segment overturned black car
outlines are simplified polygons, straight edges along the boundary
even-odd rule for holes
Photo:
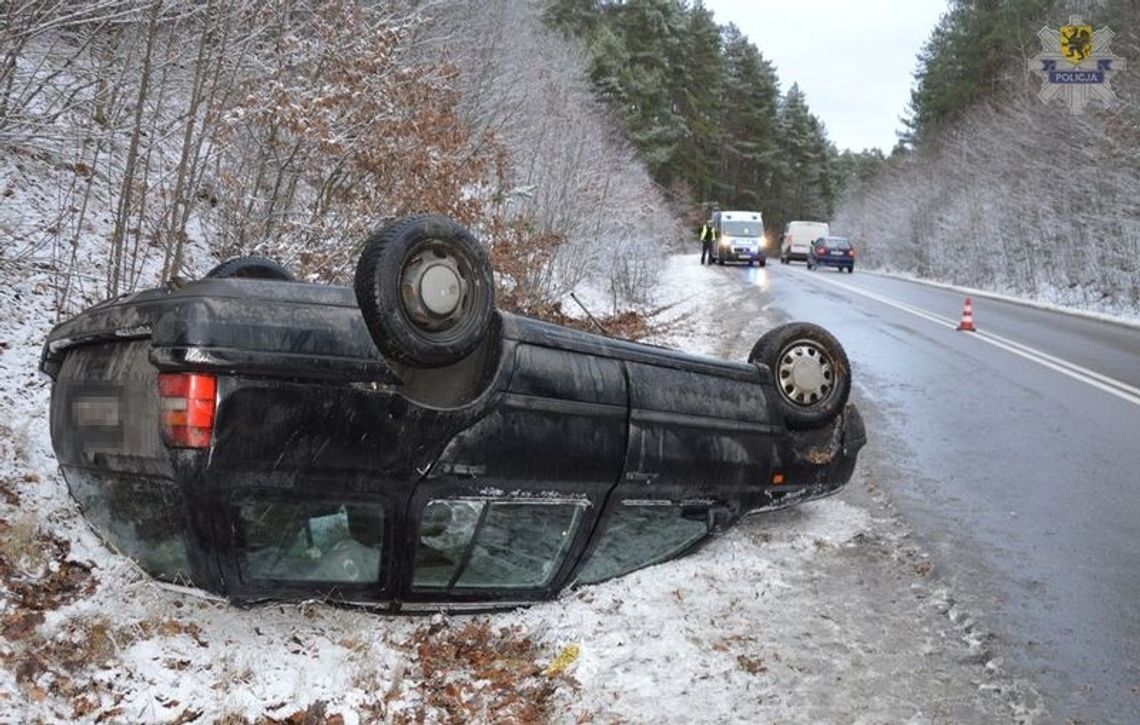
[[[504,607],[548,599],[572,584],[594,583],[687,553],[744,515],[834,493],[848,481],[866,436],[857,410],[847,402],[851,379],[846,354],[830,334],[815,325],[794,323],[775,328],[758,340],[748,363],[733,363],[589,334],[494,310],[492,274],[482,247],[465,228],[441,216],[415,216],[390,225],[369,238],[357,269],[355,289],[297,282],[270,260],[249,257],[222,264],[203,280],[139,292],[102,303],[55,327],[45,345],[41,366],[53,379],[51,426],[54,448],[72,494],[103,539],[159,579],[196,585],[238,601],[322,596],[403,611]]]

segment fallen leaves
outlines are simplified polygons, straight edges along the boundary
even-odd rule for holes
[[[38,528],[34,517],[26,516],[11,522],[0,520],[0,586],[7,590],[9,600],[17,612],[22,610],[41,611],[54,610],[94,591],[97,581],[91,574],[92,565],[69,559],[71,545],[68,541]]]
[[[742,654],[737,657],[737,663],[742,670],[750,674],[755,675],[764,673],[768,671],[767,665],[760,659],[747,656]]]
[[[576,683],[566,673],[566,669],[579,655],[576,644],[565,648],[544,672],[536,662],[543,657],[536,643],[518,627],[493,630],[487,620],[469,622],[455,629],[446,621],[419,628],[406,646],[417,655],[420,680],[417,684],[425,707],[412,713],[395,713],[406,722],[429,720],[458,723],[474,719],[496,722],[542,722],[548,720],[552,710],[554,697],[560,686],[576,687]]]
[[[40,611],[19,610],[3,616],[0,620],[0,635],[11,642],[25,639],[32,635],[44,620],[44,614]]]
[[[148,639],[157,636],[168,638],[179,636],[186,636],[194,640],[198,646],[204,648],[208,647],[208,643],[203,636],[200,626],[195,623],[178,620],[169,617],[160,619],[149,619],[140,621],[136,625],[142,638]]]
[[[195,710],[190,708],[186,708],[173,720],[172,720],[170,725],[185,725],[197,721],[202,715],[202,710]],[[165,705],[165,707],[175,707],[179,704],[175,702],[171,705]]]

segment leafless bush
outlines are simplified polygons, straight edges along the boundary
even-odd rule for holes
[[[56,269],[57,309],[180,274],[193,274],[212,262],[210,257],[257,252],[273,255],[310,278],[343,279],[365,234],[384,219],[421,210],[449,214],[473,226],[502,261],[512,249],[524,263],[500,268],[504,289],[524,307],[548,304],[588,277],[601,278],[622,301],[643,297],[661,262],[661,245],[677,233],[660,194],[595,105],[582,73],[582,61],[568,41],[546,34],[534,5],[506,0],[360,3],[355,0],[294,0],[278,3],[243,0],[27,0],[0,8],[0,146],[57,170],[51,201],[22,199],[29,212],[0,218],[4,264]]]
[[[243,81],[243,95],[237,106],[225,114],[219,152],[219,217],[217,247],[226,254],[263,250],[294,264],[304,273],[326,279],[343,278],[367,233],[380,219],[420,211],[442,212],[469,224],[480,218],[498,147],[491,139],[476,147],[458,113],[454,68],[445,64],[411,63],[401,48],[415,23],[365,5],[341,1],[324,3],[303,15],[294,8],[265,7],[253,21],[260,26],[281,29],[275,43],[261,52],[261,68]]]

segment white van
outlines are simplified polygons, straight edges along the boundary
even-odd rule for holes
[[[715,242],[712,249],[712,257],[717,263],[722,265],[727,261],[745,261],[751,266],[754,262],[763,267],[766,263],[766,240],[761,212],[755,211],[720,211],[713,214],[713,225],[715,232]]]
[[[793,221],[786,224],[781,240],[780,257],[781,263],[788,263],[793,260],[807,261],[808,253],[812,243],[817,239],[829,236],[829,226],[826,222],[806,221]]]

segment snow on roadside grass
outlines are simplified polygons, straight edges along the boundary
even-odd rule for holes
[[[622,720],[662,722],[750,720],[765,713],[761,693],[780,637],[766,627],[776,606],[798,606],[803,593],[787,575],[826,547],[844,545],[870,526],[869,514],[835,498],[803,505],[799,510],[750,519],[693,555],[566,595],[558,602],[539,606],[511,616],[558,643],[580,643],[581,653],[575,676],[581,684],[584,712],[603,721]]]
[[[660,306],[670,306],[662,315],[662,321],[668,328],[667,336],[646,340],[651,344],[658,344],[683,350],[691,353],[713,355],[717,349],[718,339],[717,331],[711,326],[703,324],[710,302],[719,298],[716,278],[708,267],[700,264],[699,254],[671,255],[662,273],[654,301]]]
[[[1038,286],[1037,291],[1031,294],[1016,290],[998,287],[987,289],[974,288],[917,275],[909,271],[894,269],[889,265],[879,268],[871,268],[864,270],[876,274],[917,282],[978,297],[983,297],[1025,305],[1053,312],[1080,316],[1112,323],[1140,327],[1140,307],[1108,298],[1091,299],[1085,287],[1072,286],[1067,288],[1043,284]]]
[[[710,325],[701,323],[706,317],[709,301],[718,299],[721,292],[717,281],[723,286],[723,278],[714,274],[711,268],[700,264],[700,254],[672,255],[667,259],[650,302],[642,307],[641,312],[649,313],[660,310],[651,320],[651,325],[659,331],[640,341],[645,343],[673,348],[696,354],[714,355],[719,345],[719,331]],[[563,309],[573,317],[583,318],[587,315],[578,302],[596,317],[615,313],[612,302],[604,291],[586,283],[575,289],[576,302],[568,295],[562,302]]]
[[[155,583],[99,541],[79,514],[53,461],[47,422],[49,386],[36,372],[40,347],[51,322],[50,298],[34,276],[0,273],[0,498],[0,627],[0,709],[19,721],[266,722],[473,721],[477,722],[611,720],[639,722],[740,721],[957,720],[1030,719],[1020,690],[987,669],[979,643],[953,625],[936,592],[925,590],[923,571],[868,509],[837,497],[749,519],[691,556],[576,592],[526,610],[483,616],[400,618],[316,603],[272,604],[245,609]],[[697,352],[714,352],[724,343],[697,322],[717,300],[716,278],[685,254],[667,264],[660,293],[676,326],[668,344]]]

